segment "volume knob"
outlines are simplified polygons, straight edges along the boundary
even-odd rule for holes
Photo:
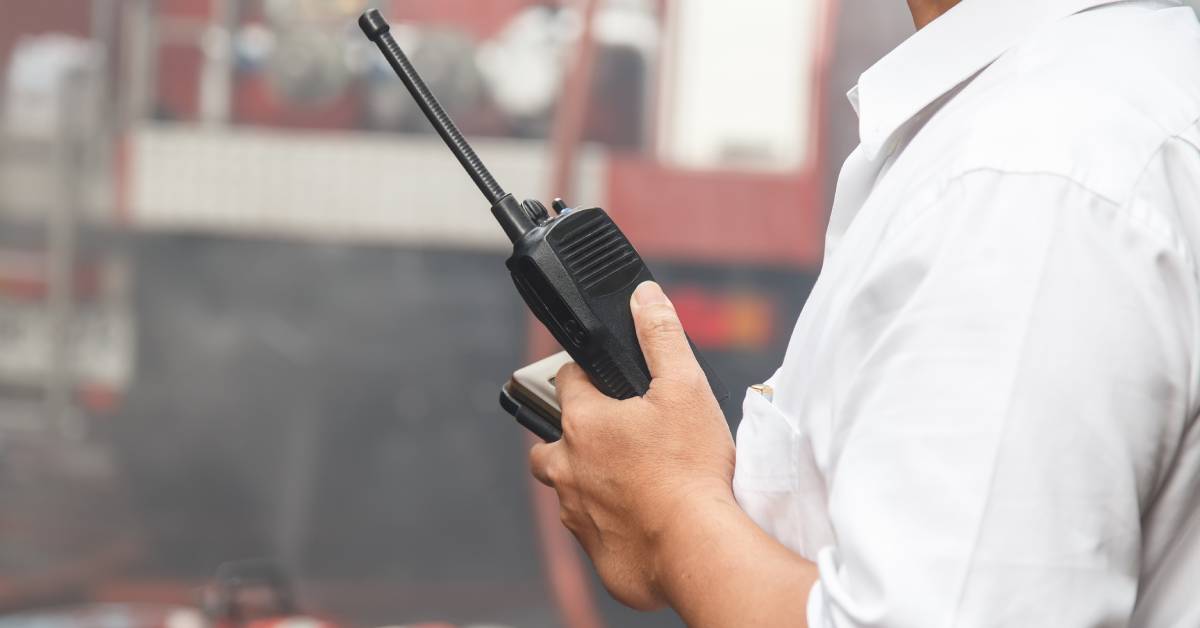
[[[546,207],[540,201],[534,200],[527,200],[522,203],[522,207],[527,216],[536,224],[541,224],[545,222],[549,219],[549,213]]]

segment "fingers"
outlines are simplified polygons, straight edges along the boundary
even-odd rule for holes
[[[674,307],[656,282],[644,282],[636,289],[631,300],[631,308],[639,341],[652,378],[674,378],[693,375],[700,370]]]
[[[551,488],[555,488],[555,481],[559,476],[563,454],[560,443],[547,444],[538,442],[530,451],[529,458],[531,473],[542,484]]]
[[[556,375],[555,386],[560,406],[565,414],[568,406],[573,407],[580,402],[596,398],[607,399],[591,382],[586,373],[573,361],[562,366]]]

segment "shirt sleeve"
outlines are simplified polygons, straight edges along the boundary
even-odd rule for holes
[[[853,364],[835,360],[833,458],[827,461],[830,518],[838,540],[819,555],[820,579],[809,598],[809,624],[815,628],[997,626],[1076,628],[1127,625],[1137,596],[1142,516],[1153,502],[1192,406],[1197,296],[1191,257],[1152,212],[1135,213],[1058,176],[980,171],[955,178],[937,203],[914,216],[901,216],[852,294],[838,355],[859,356]]]

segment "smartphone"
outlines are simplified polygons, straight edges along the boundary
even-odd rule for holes
[[[566,352],[560,352],[516,371],[502,390],[500,399],[502,407],[524,427],[546,442],[555,442],[562,437],[561,419],[561,410],[558,403],[555,377],[562,366],[573,360]]]

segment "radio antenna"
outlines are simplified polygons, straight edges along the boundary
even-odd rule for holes
[[[376,8],[363,13],[358,24],[368,39],[377,44],[386,59],[406,86],[429,121],[490,203],[495,206],[506,194],[482,162],[443,107],[427,86],[390,32],[390,25]]]

